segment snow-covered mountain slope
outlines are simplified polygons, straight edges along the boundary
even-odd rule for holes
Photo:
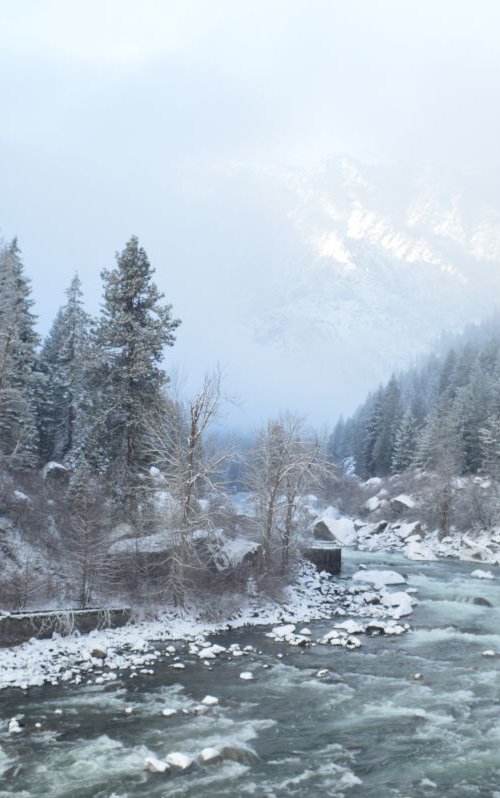
[[[227,260],[222,288],[216,290],[226,303],[220,314],[226,333],[212,325],[213,348],[228,365],[229,382],[235,373],[236,392],[244,398],[248,410],[266,413],[288,406],[306,412],[314,420],[331,422],[339,412],[351,412],[370,390],[396,370],[408,366],[413,356],[432,350],[443,331],[454,331],[493,312],[500,296],[500,192],[482,176],[401,165],[362,164],[349,157],[335,157],[310,170],[268,168],[242,165],[222,169],[210,183],[214,209],[200,238],[219,263]],[[189,335],[189,319],[181,335]]]
[[[290,206],[283,222],[290,225],[301,241],[301,252],[275,275],[275,290],[268,295],[265,307],[252,320],[254,335],[262,345],[271,345],[296,356],[302,351],[307,360],[328,353],[332,371],[337,361],[365,374],[372,383],[391,370],[408,363],[411,356],[430,347],[444,329],[455,329],[492,311],[500,294],[500,205],[492,206],[483,201],[475,182],[464,178],[461,185],[444,183],[427,170],[418,171],[400,167],[364,166],[348,158],[330,159],[318,169],[304,174],[276,172],[266,177],[287,187]]]

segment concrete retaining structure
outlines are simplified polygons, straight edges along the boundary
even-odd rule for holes
[[[93,608],[81,610],[62,610],[46,612],[16,613],[0,616],[0,647],[6,647],[20,644],[33,637],[42,639],[51,637],[54,632],[64,635],[70,634],[74,631],[86,633],[96,629],[123,627],[131,620],[132,613],[130,608],[115,608],[111,609]]]

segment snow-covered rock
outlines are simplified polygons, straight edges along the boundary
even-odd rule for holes
[[[399,495],[391,499],[390,502],[391,509],[399,514],[415,508],[416,507],[416,503],[415,499],[411,496],[406,494],[399,494]]]
[[[374,496],[370,498],[364,503],[364,508],[369,512],[375,512],[380,506],[380,499],[376,496]]]
[[[145,768],[151,772],[156,773],[167,773],[170,769],[169,764],[165,761],[153,756],[147,756],[144,762]]]
[[[405,555],[408,559],[416,561],[434,561],[438,559],[429,546],[427,546],[419,540],[409,540],[406,545],[405,550]]]
[[[359,624],[353,620],[346,620],[346,621],[336,624],[336,628],[343,630],[349,635],[357,634],[363,631]]]
[[[285,638],[294,632],[295,628],[295,624],[287,624],[281,626],[273,627],[272,634],[276,637],[281,638]]]
[[[382,604],[389,609],[389,612],[393,619],[398,619],[404,616],[409,615],[413,612],[413,601],[407,593],[402,591],[392,593],[388,592],[384,592],[382,596]]]
[[[333,507],[329,507],[315,520],[313,529],[314,535],[317,539],[330,540],[344,546],[352,546],[356,544],[357,540],[357,533],[353,519],[346,517],[340,517],[337,509]]]
[[[216,697],[211,695],[206,695],[203,699],[201,703],[204,705],[209,707],[218,705],[220,700]]]
[[[407,579],[393,570],[360,570],[355,573],[352,578],[355,581],[361,582],[365,584],[371,584],[378,588],[386,586],[405,584]]]
[[[190,756],[186,754],[178,752],[172,752],[167,755],[165,760],[167,765],[178,770],[184,771],[190,768],[194,763],[194,759]]]
[[[471,572],[471,577],[479,579],[485,579],[490,580],[494,579],[494,574],[490,571],[486,571],[479,569],[475,570]]]
[[[8,727],[8,733],[11,734],[17,734],[21,733],[23,729],[16,718],[12,718],[9,722]]]
[[[239,676],[240,679],[245,681],[249,681],[254,679],[254,674],[248,671],[244,671],[246,672],[241,672]]]
[[[214,764],[222,760],[222,755],[219,749],[212,747],[206,747],[201,750],[199,756],[199,760],[201,764],[205,765],[209,765]]]
[[[399,537],[404,540],[412,536],[421,536],[423,532],[420,522],[412,522],[408,523],[401,523],[392,527]]]
[[[173,708],[169,708],[167,707],[162,710],[161,714],[165,717],[170,718],[168,717],[172,717],[177,714],[177,710]]]

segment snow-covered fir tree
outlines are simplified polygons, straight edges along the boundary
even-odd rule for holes
[[[16,239],[10,244],[0,249],[0,456],[2,465],[11,468],[23,468],[35,466],[38,458],[38,438],[36,420],[36,398],[40,388],[37,349],[39,339],[35,329],[35,317],[32,311],[31,286],[24,273],[20,252]]]
[[[46,377],[46,384],[39,406],[40,446],[42,461],[58,460],[74,466],[82,453],[88,419],[90,401],[88,379],[89,364],[92,352],[90,335],[91,319],[83,308],[81,284],[79,277],[75,275],[67,291],[67,302],[59,311],[44,343],[41,354],[41,365]]]
[[[123,511],[133,513],[137,503],[137,493],[149,461],[145,439],[145,419],[151,409],[158,406],[167,378],[161,366],[164,348],[175,343],[175,332],[181,321],[172,317],[172,306],[163,302],[164,298],[153,281],[154,271],[145,252],[134,235],[117,258],[116,268],[102,271],[104,287],[104,303],[96,334],[97,353],[93,371],[93,384],[95,399],[92,421],[92,432],[87,444],[89,456],[106,471],[116,491],[124,498]]]

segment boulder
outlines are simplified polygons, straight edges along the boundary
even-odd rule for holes
[[[316,539],[331,541],[336,542],[341,545],[350,546],[355,545],[357,541],[357,533],[353,519],[346,517],[339,517],[338,511],[333,507],[328,507],[316,521],[313,528],[313,534]]]
[[[364,507],[369,513],[374,512],[379,509],[380,505],[380,499],[376,496],[372,496],[364,503]]]
[[[410,496],[406,494],[400,494],[390,500],[390,506],[393,511],[399,515],[403,514],[403,513],[415,508],[416,504],[415,500]]]
[[[257,760],[257,756],[250,748],[241,748],[231,745],[223,747],[220,752],[223,759],[243,764],[247,764],[255,762]]]
[[[438,559],[429,547],[425,546],[420,540],[409,540],[405,548],[405,555],[408,559],[416,561],[434,561]]]
[[[472,601],[474,605],[486,607],[491,608],[493,607],[492,603],[486,599],[482,597],[474,597]]]

